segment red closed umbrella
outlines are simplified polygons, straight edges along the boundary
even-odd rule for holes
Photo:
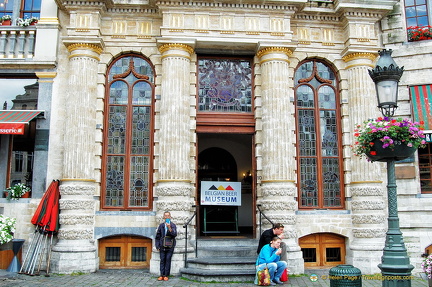
[[[32,218],[31,223],[41,227],[44,227],[45,231],[57,232],[59,228],[59,219],[58,221],[59,213],[59,196],[60,198],[59,189],[59,181],[57,180],[52,181],[47,190],[44,194],[35,213]]]

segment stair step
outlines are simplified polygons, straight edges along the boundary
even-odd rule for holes
[[[241,269],[219,270],[221,269],[215,270],[211,270],[196,268],[181,268],[180,271],[183,277],[201,282],[253,282],[255,277],[255,267],[250,270]]]
[[[199,257],[197,258],[192,258],[187,261],[207,265],[211,265],[230,264],[253,264],[255,267],[256,257]]]

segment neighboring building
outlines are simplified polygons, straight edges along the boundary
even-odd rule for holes
[[[173,258],[173,274],[182,268],[186,233],[182,226],[197,210],[198,214],[189,228],[188,237],[241,233],[258,239],[260,229],[269,228],[267,220],[260,226],[258,207],[272,220],[284,224],[291,273],[302,273],[305,267],[330,266],[348,263],[360,268],[363,274],[377,273],[384,245],[387,221],[386,171],[383,163],[372,163],[351,155],[354,125],[379,115],[374,84],[368,74],[382,48],[392,48],[395,62],[406,68],[400,83],[400,104],[397,115],[422,119],[429,123],[431,112],[413,99],[427,99],[417,91],[430,91],[430,79],[432,41],[427,40],[408,42],[408,23],[425,24],[422,12],[413,17],[410,8],[415,4],[396,1],[268,1],[264,3],[251,1],[191,2],[167,1],[56,1],[22,0],[25,5],[11,5],[9,0],[1,14],[41,16],[36,26],[0,26],[0,78],[38,78],[39,86],[37,108],[45,118],[28,120],[36,123],[32,177],[32,198],[15,202],[0,201],[3,213],[18,218],[17,237],[28,239],[33,231],[30,219],[48,183],[55,179],[61,179],[60,229],[52,255],[52,271],[56,273],[92,272],[100,268],[149,268],[152,273],[158,273],[159,257],[151,242],[164,211],[169,210],[179,229],[177,248]],[[413,158],[396,164],[401,227],[412,263],[419,272],[421,255],[432,242],[432,222],[424,219],[432,215],[432,197],[430,189],[432,158],[429,146]],[[241,205],[202,205],[217,198],[201,197],[200,188],[208,181],[219,182],[216,190],[229,189],[223,182],[241,182]],[[11,145],[15,136],[0,134],[0,188],[11,185]],[[428,3],[416,9],[430,15]],[[189,258],[194,255],[194,246],[188,241]]]

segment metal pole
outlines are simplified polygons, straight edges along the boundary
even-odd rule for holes
[[[410,264],[399,223],[397,201],[397,189],[395,173],[395,160],[392,159],[387,161],[387,172],[388,212],[388,230],[386,234],[386,241],[381,262],[378,266],[381,270],[383,278],[382,279],[382,287],[411,287],[411,271],[413,270],[414,266]]]

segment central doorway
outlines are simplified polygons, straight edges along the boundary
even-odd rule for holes
[[[254,234],[255,218],[254,214],[255,206],[255,193],[253,171],[254,171],[253,156],[253,134],[213,133],[198,133],[198,161],[197,188],[198,216],[199,223],[198,226],[200,236],[215,236],[242,235],[250,237]],[[201,205],[201,181],[222,182],[241,182],[241,204],[238,206],[212,205]]]

